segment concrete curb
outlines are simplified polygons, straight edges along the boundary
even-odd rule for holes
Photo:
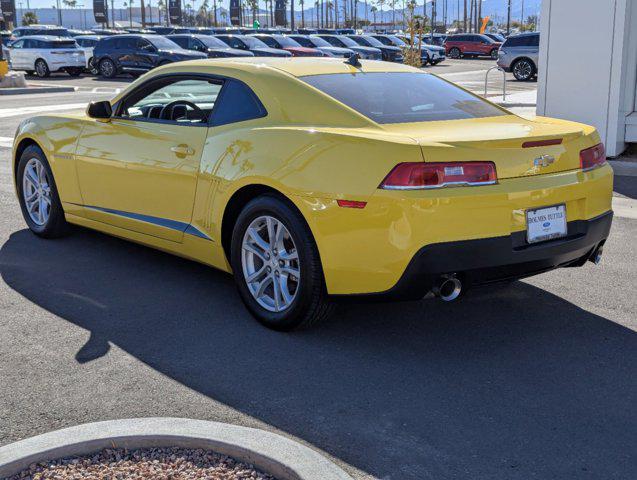
[[[13,95],[28,94],[51,93],[74,92],[77,87],[28,87],[24,88],[16,87],[9,87],[7,88],[0,88],[0,95]]]
[[[502,106],[506,108],[519,107],[536,107],[536,103],[524,102],[494,102],[498,105]]]
[[[250,464],[280,480],[353,480],[347,474],[316,451],[280,435],[257,429],[215,422],[177,418],[138,418],[90,423],[64,429],[29,438],[0,448],[0,478],[14,475],[34,463],[72,456],[89,454],[105,448],[120,448],[175,447],[208,449]]]

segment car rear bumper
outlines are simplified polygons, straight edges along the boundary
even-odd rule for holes
[[[568,235],[562,238],[534,244],[527,244],[524,232],[515,232],[508,236],[433,244],[423,247],[415,254],[397,284],[387,291],[363,296],[383,300],[415,300],[421,298],[431,290],[442,275],[456,274],[464,284],[475,285],[526,277],[561,267],[580,266],[584,265],[605,241],[609,234],[614,213],[610,211],[592,219],[568,222]]]

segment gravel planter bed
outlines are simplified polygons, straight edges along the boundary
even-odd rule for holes
[[[223,455],[200,449],[168,448],[145,448],[136,450],[114,449],[106,449],[94,454],[67,458],[34,464],[21,472],[8,478],[8,480],[94,480],[113,479],[130,480],[145,480],[149,479],[166,480],[276,480],[272,476],[260,472],[252,466]]]

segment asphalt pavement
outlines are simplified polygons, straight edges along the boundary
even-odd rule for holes
[[[617,176],[615,197],[627,208],[618,211],[601,265],[555,271],[508,285],[475,289],[459,302],[448,304],[432,299],[406,303],[340,305],[331,321],[305,333],[282,334],[266,330],[253,321],[240,302],[230,276],[198,264],[88,230],[78,229],[62,240],[41,240],[26,230],[12,186],[9,143],[19,122],[40,111],[76,111],[91,99],[112,96],[88,88],[72,93],[2,97],[0,110],[0,445],[48,431],[85,422],[130,417],[171,416],[220,421],[268,429],[306,443],[328,455],[357,479],[637,479],[637,295],[637,219],[628,212],[637,202],[637,176]],[[457,72],[469,81],[477,75],[465,70]],[[95,80],[83,78],[68,81],[87,83]]]

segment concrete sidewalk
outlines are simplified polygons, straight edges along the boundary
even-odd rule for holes
[[[537,90],[528,90],[530,91],[514,92],[516,93],[507,94],[504,99],[502,95],[486,97],[490,101],[505,107],[536,107],[537,99]]]

